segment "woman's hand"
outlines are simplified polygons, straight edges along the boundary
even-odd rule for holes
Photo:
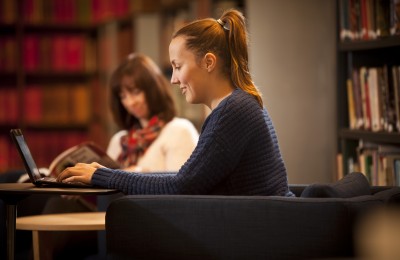
[[[77,164],[73,167],[69,167],[59,174],[57,178],[57,181],[62,182],[78,182],[86,184],[90,184],[91,182],[92,177],[94,173],[98,168],[101,168],[105,166],[103,166],[95,162],[94,162],[90,164],[80,163]]]

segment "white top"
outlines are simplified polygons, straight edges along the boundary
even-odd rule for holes
[[[175,118],[166,124],[155,141],[151,144],[143,156],[139,158],[137,166],[141,168],[145,172],[152,171],[150,172],[159,171],[178,171],[183,164],[187,161],[196,146],[199,136],[197,130],[189,120],[181,118]],[[127,134],[127,130],[121,130],[115,134],[111,139],[107,151],[108,155],[116,161],[121,152],[121,148],[120,141],[121,137]]]

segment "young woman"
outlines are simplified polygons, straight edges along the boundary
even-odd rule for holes
[[[270,195],[293,196],[289,189],[285,165],[280,152],[276,134],[271,120],[263,105],[261,95],[253,83],[248,68],[247,35],[244,18],[240,12],[231,10],[224,13],[220,19],[204,19],[193,22],[183,27],[174,34],[169,47],[170,60],[173,70],[171,82],[178,85],[189,103],[203,103],[213,110],[204,123],[198,144],[190,157],[178,172],[167,174],[152,173],[147,175],[105,168],[97,163],[77,165],[67,169],[60,174],[58,181],[90,183],[97,186],[118,189],[127,194],[214,194],[237,195]]]
[[[122,169],[141,172],[158,171],[177,171],[189,157],[198,142],[198,133],[192,123],[186,119],[176,117],[175,105],[170,90],[171,86],[155,63],[145,55],[139,54],[131,54],[118,67],[114,72],[110,80],[111,94],[111,110],[116,123],[122,130],[116,133],[111,139],[107,151],[109,155],[120,163]]]

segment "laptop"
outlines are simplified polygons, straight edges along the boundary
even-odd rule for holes
[[[39,186],[54,187],[71,187],[78,188],[78,187],[85,188],[92,187],[94,186],[82,183],[69,183],[57,182],[56,178],[47,176],[43,177],[40,172],[32,156],[28,146],[22,133],[21,129],[11,129],[10,133],[13,140],[16,146],[18,151],[21,158],[24,163],[26,170],[32,183],[36,186],[41,187]]]

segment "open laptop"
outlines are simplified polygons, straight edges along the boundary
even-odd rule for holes
[[[11,129],[10,133],[13,140],[16,146],[21,158],[24,163],[27,172],[32,183],[36,186],[41,187],[39,186],[54,187],[80,187],[85,188],[92,187],[94,186],[86,184],[80,183],[65,183],[59,182],[53,177],[42,177],[38,168],[32,156],[28,146],[22,133],[21,129]]]

